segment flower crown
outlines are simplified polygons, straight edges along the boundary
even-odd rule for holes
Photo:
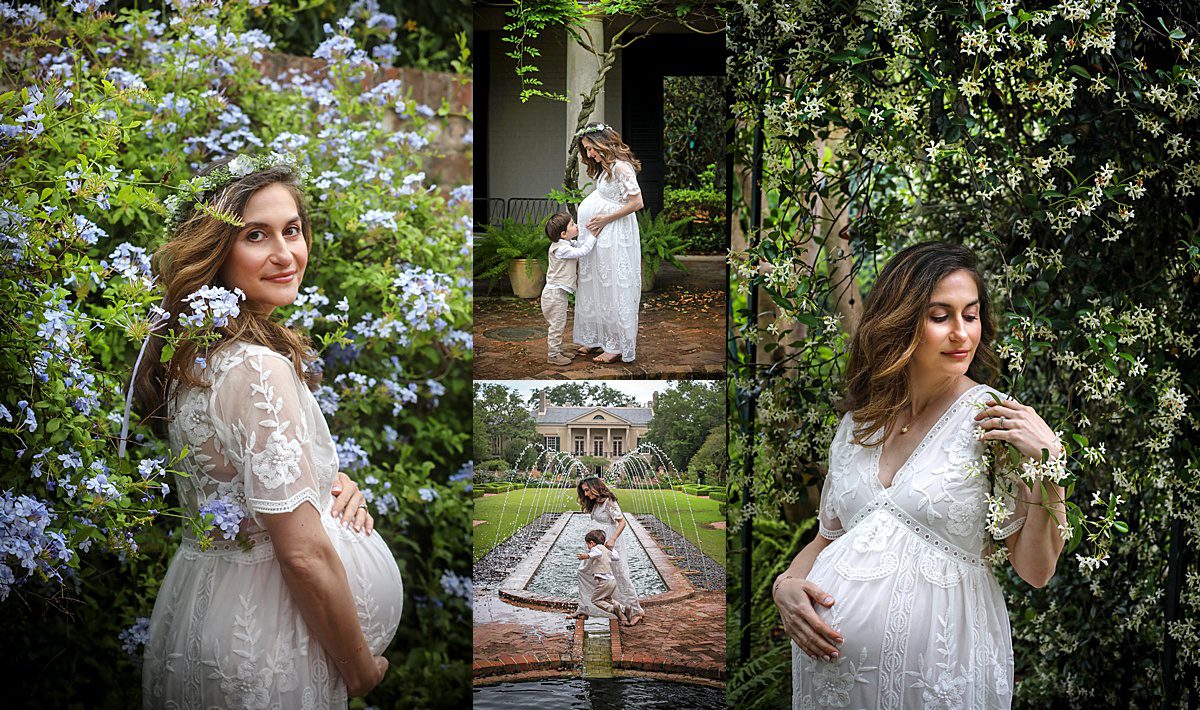
[[[299,162],[294,154],[281,152],[274,152],[266,155],[252,155],[240,154],[222,166],[205,175],[194,177],[180,184],[176,193],[168,197],[164,202],[169,214],[167,219],[166,230],[168,234],[178,226],[188,211],[202,202],[205,194],[219,190],[230,183],[253,173],[282,166],[290,168],[299,182],[303,183],[309,168]]]
[[[613,130],[612,127],[602,123],[598,124],[590,125],[576,132],[575,137],[577,139],[592,133],[598,133],[607,130]]]

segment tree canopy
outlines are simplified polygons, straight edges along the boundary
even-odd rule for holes
[[[712,430],[717,427],[724,428],[725,406],[723,383],[702,381],[679,381],[673,387],[659,394],[655,400],[654,413],[645,440],[663,450],[677,470],[683,471],[701,447]]]

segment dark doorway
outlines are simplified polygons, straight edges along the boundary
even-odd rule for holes
[[[663,80],[665,76],[724,76],[726,49],[724,35],[698,35],[689,33],[644,36],[623,52],[622,61],[622,137],[642,163],[642,171],[638,178],[645,204],[651,213],[662,211],[666,166],[664,157]]]

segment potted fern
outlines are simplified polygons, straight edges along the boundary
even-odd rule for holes
[[[499,224],[485,226],[483,234],[475,241],[473,265],[474,276],[478,279],[493,279],[507,273],[514,294],[521,298],[535,298],[540,294],[545,282],[545,273],[548,265],[547,250],[549,244],[545,234],[546,218],[535,224],[519,222],[509,219],[501,220]]]
[[[681,233],[682,227],[692,220],[690,216],[672,222],[663,211],[653,217],[643,210],[637,214],[639,227],[642,263],[642,291],[647,292],[653,290],[655,278],[663,263],[668,263],[687,273],[687,268],[675,257],[685,250],[686,245]]]

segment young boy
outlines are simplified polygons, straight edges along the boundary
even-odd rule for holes
[[[578,227],[569,212],[560,212],[551,216],[546,226],[546,233],[551,242],[548,251],[549,266],[545,285],[541,297],[541,307],[548,326],[547,341],[549,364],[568,365],[574,356],[574,351],[565,356],[562,351],[562,337],[566,322],[569,294],[573,294],[577,283],[577,260],[591,252],[596,242],[596,237],[588,235],[582,240],[577,239],[579,232]]]
[[[605,612],[612,614],[622,623],[629,624],[628,610],[621,604],[611,598],[617,586],[611,563],[619,558],[615,550],[610,550],[605,546],[606,536],[603,530],[596,529],[586,533],[585,539],[589,552],[576,555],[581,560],[580,571],[585,572],[584,576],[594,580],[590,598],[592,605]]]

